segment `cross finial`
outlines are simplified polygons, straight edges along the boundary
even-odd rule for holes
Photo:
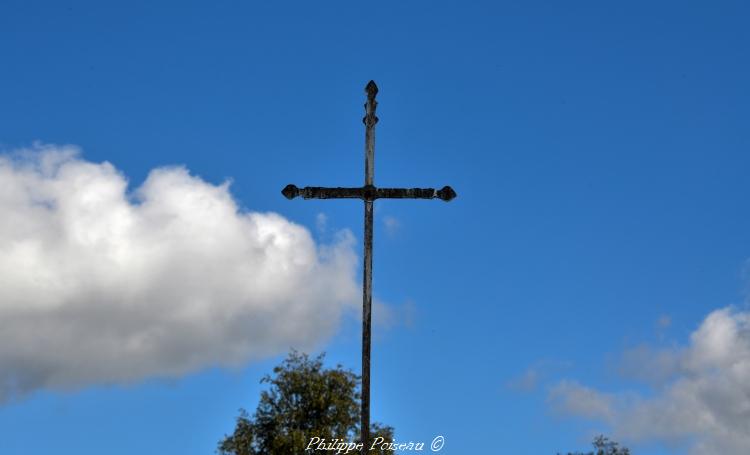
[[[366,84],[365,90],[368,96],[368,99],[374,99],[378,92],[378,88],[374,80],[370,80],[367,85]]]

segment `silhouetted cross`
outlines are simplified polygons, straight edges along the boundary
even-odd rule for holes
[[[375,99],[378,89],[374,81],[370,81],[366,87],[367,99],[363,121],[366,127],[365,138],[365,183],[363,187],[350,188],[338,187],[309,187],[299,188],[291,184],[282,189],[282,194],[290,200],[300,195],[305,199],[333,199],[354,198],[363,200],[365,208],[364,239],[363,310],[362,353],[362,387],[361,410],[361,428],[362,454],[366,454],[369,448],[370,386],[371,317],[372,283],[373,208],[373,202],[377,199],[385,198],[392,199],[431,199],[436,198],[449,201],[456,197],[456,192],[448,185],[439,190],[431,188],[378,188],[374,186],[374,130],[378,119],[375,115],[377,103]]]

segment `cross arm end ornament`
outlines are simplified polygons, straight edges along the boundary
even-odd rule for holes
[[[282,194],[288,199],[293,199],[300,196],[306,199],[337,199],[346,198],[361,199],[367,201],[373,201],[377,199],[440,199],[447,202],[455,198],[457,194],[450,186],[446,186],[441,189],[437,190],[433,188],[377,188],[370,185],[362,187],[338,187],[334,188],[328,187],[309,187],[299,188],[291,183],[282,190]]]

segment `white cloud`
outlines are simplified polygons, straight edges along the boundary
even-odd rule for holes
[[[408,328],[414,327],[417,311],[415,303],[411,300],[407,300],[403,303],[399,305],[395,304],[386,304],[377,298],[373,298],[373,324],[384,330],[389,330],[400,326]]]
[[[549,377],[557,372],[571,367],[570,362],[552,360],[548,359],[541,359],[530,366],[521,374],[516,376],[505,382],[506,388],[519,392],[532,392]]]
[[[672,322],[671,316],[667,315],[663,315],[658,318],[658,319],[656,323],[658,328],[661,329],[665,329],[671,326]]]
[[[558,412],[569,413],[575,415],[592,419],[608,419],[612,416],[613,397],[571,381],[562,381],[552,388],[550,392],[549,398],[555,408]]]
[[[308,230],[274,213],[239,212],[226,184],[212,185],[178,167],[154,169],[137,190],[128,194],[126,178],[109,163],[91,163],[80,158],[75,147],[36,146],[32,149],[0,156],[0,382],[0,402],[41,388],[66,389],[97,383],[124,383],[152,376],[177,376],[209,366],[237,366],[254,359],[283,352],[291,346],[309,349],[334,333],[346,308],[358,309],[359,287],[355,280],[357,259],[353,249],[353,235],[343,230],[331,245],[316,245]]]
[[[651,388],[648,394],[624,393],[608,394],[564,381],[552,390],[550,398],[556,407],[570,414],[606,422],[612,427],[614,433],[625,440],[686,445],[692,455],[722,454],[727,455],[750,454],[750,313],[727,308],[711,312],[691,336],[689,345],[681,348],[654,350],[642,346],[624,354],[623,370],[632,378],[647,380]]]
[[[540,378],[540,374],[538,369],[534,367],[530,367],[522,374],[506,382],[506,387],[514,391],[527,392],[533,391],[538,385]]]
[[[328,219],[327,215],[321,212],[316,215],[316,227],[319,233],[325,233],[327,229]]]
[[[383,222],[385,227],[388,234],[393,234],[399,229],[400,225],[400,221],[396,218],[389,215],[383,216]]]

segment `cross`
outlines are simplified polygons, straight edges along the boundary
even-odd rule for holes
[[[377,199],[440,199],[447,202],[456,197],[456,192],[448,185],[439,190],[431,188],[377,188],[374,184],[374,130],[379,118],[375,116],[377,103],[375,99],[378,89],[374,81],[370,81],[365,88],[367,96],[363,121],[365,125],[365,186],[352,188],[344,187],[309,187],[299,188],[292,184],[288,185],[282,190],[282,194],[290,200],[298,196],[308,199],[362,199],[364,203],[364,246],[362,344],[362,386],[361,409],[361,432],[362,454],[368,452],[370,423],[370,372],[371,326],[372,274],[373,218],[373,202]]]

